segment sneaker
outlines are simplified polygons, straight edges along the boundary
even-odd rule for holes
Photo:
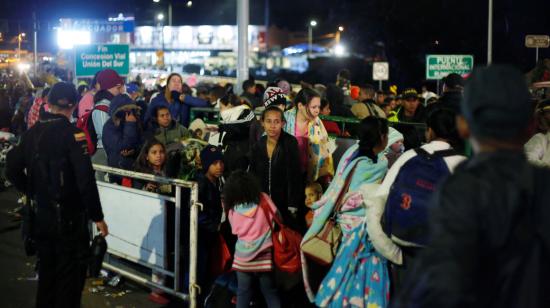
[[[151,292],[148,297],[149,300],[160,305],[166,305],[170,303],[170,300],[163,295],[155,292]]]

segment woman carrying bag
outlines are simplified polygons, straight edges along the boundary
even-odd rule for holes
[[[379,256],[372,247],[365,230],[364,217],[367,215],[360,187],[365,184],[381,182],[387,171],[387,161],[383,153],[388,139],[388,125],[385,119],[369,117],[361,122],[360,142],[349,148],[342,158],[335,175],[334,179],[321,199],[312,206],[315,213],[313,223],[302,241],[302,265],[306,290],[309,300],[320,306],[342,305],[342,297],[338,296],[349,289],[344,289],[350,281],[356,280],[348,275],[361,273],[372,276],[364,281],[362,285],[353,285],[353,289],[360,287],[361,295],[368,288],[373,292],[365,302],[365,308],[368,303],[386,306],[386,296],[389,289],[389,280],[385,259]],[[308,261],[323,265],[332,265],[329,271],[318,288],[309,280]],[[330,251],[319,251],[317,243],[329,241],[332,247],[325,246]],[[333,239],[322,238],[328,233],[332,233]],[[335,224],[330,226],[332,218]]]

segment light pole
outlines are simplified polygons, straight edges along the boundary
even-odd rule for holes
[[[159,13],[157,16],[158,24],[160,29],[159,36],[160,34],[161,44],[161,55],[162,59],[161,59],[160,63],[162,63],[162,68],[164,65],[164,32],[163,25],[164,15],[163,13]],[[158,59],[157,62],[159,62]]]
[[[22,33],[18,34],[18,47],[17,56],[20,63],[21,60],[21,43],[23,39],[26,35],[25,33]]]
[[[310,58],[312,53],[313,35],[313,27],[317,26],[317,21],[315,20],[311,20],[308,27],[308,58]]]
[[[335,41],[337,46],[340,42],[341,37],[341,33],[344,31],[344,27],[339,25],[338,30],[336,34]]]
[[[488,25],[488,36],[487,57],[487,65],[489,65],[492,63],[493,51],[493,4],[493,0],[489,0]]]
[[[169,0],[168,3],[168,25],[171,26],[172,26],[172,2]],[[187,6],[190,7],[189,2],[192,6],[192,1],[188,1]],[[161,1],[159,0],[153,0],[154,3],[158,3]]]

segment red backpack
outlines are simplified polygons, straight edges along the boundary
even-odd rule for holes
[[[91,116],[94,110],[99,110],[103,112],[108,113],[110,107],[103,105],[98,105],[91,110],[87,112],[81,117],[78,120],[76,124],[77,128],[81,129],[85,134],[88,147],[88,152],[90,156],[96,153],[97,148],[97,144],[98,140],[96,131]]]

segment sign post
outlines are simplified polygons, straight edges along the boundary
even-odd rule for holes
[[[93,44],[91,45],[79,45],[75,46],[75,51],[74,55],[75,59],[75,76],[80,77],[92,77],[99,71],[105,69],[114,69],[120,76],[125,76],[129,74],[129,45],[109,44]]]
[[[538,63],[539,59],[539,48],[549,48],[550,46],[550,36],[546,35],[526,35],[525,40],[525,46],[528,48],[535,48],[536,50],[536,63]]]
[[[473,70],[474,64],[474,57],[471,55],[426,55],[426,79],[431,80],[439,80],[443,78],[452,73],[455,73],[461,75],[469,74]]]
[[[373,62],[373,80],[378,81],[379,81],[379,90],[382,90],[383,81],[385,81],[389,80],[389,63],[387,62]]]

